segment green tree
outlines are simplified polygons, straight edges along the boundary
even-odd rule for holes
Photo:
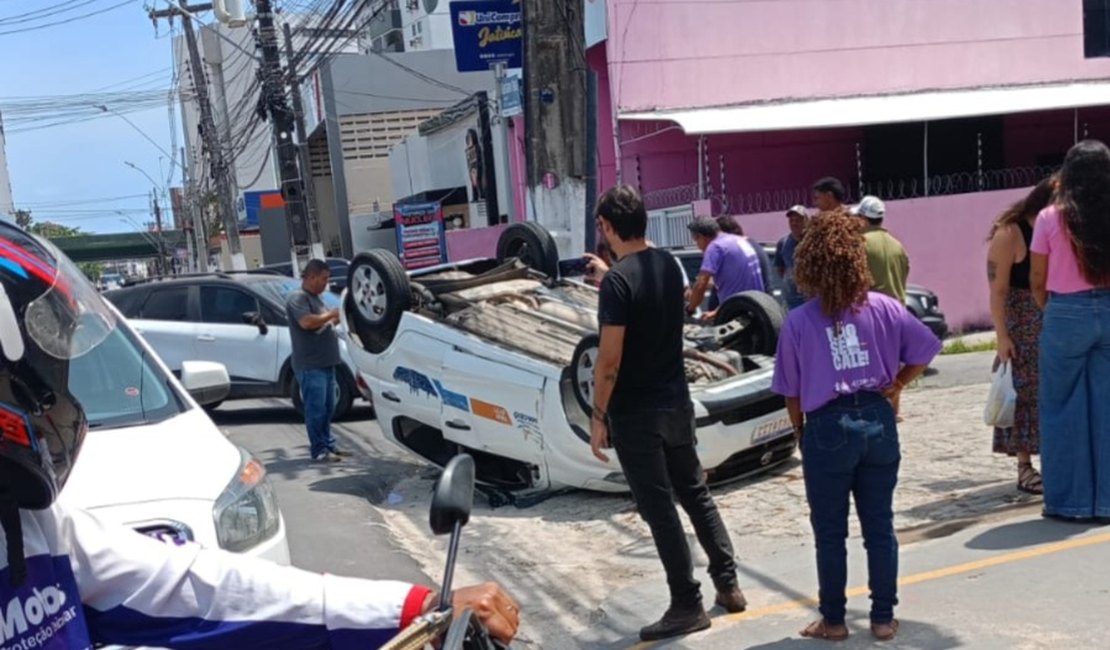
[[[78,236],[83,234],[79,228],[53,223],[48,221],[40,222],[34,222],[30,212],[26,210],[15,210],[16,223],[31,232],[47,239]],[[91,281],[95,282],[99,280],[104,270],[104,264],[97,262],[81,262],[76,265]]]

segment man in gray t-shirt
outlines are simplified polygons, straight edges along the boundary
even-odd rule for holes
[[[349,453],[338,450],[330,428],[331,418],[336,405],[336,368],[341,362],[335,326],[339,323],[339,309],[328,309],[319,296],[327,289],[330,278],[330,269],[324,261],[312,258],[306,265],[302,275],[302,287],[287,297],[286,306],[292,347],[291,364],[301,392],[312,460],[334,463]]]

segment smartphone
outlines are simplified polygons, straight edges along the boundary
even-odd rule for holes
[[[558,261],[558,271],[560,277],[574,277],[586,275],[587,271],[588,262],[586,258],[582,257]]]

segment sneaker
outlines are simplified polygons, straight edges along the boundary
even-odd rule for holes
[[[703,607],[700,604],[690,609],[679,609],[672,606],[668,609],[660,620],[641,629],[640,635],[641,641],[652,641],[690,634],[707,629],[711,626],[711,622]]]
[[[735,586],[717,591],[715,599],[715,604],[723,608],[730,613],[737,613],[745,611],[747,605],[747,601],[741,590]]]
[[[329,463],[340,462],[342,459],[337,455],[332,452],[326,452],[319,456],[313,457],[313,462],[325,463]]]
[[[349,451],[337,449],[331,449],[330,452],[332,454],[339,457],[351,457],[353,454]]]

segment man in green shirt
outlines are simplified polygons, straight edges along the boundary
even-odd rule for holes
[[[909,269],[909,260],[903,245],[882,226],[885,215],[885,203],[875,196],[866,196],[861,199],[860,203],[852,208],[851,212],[866,222],[864,233],[867,257],[873,280],[873,290],[890,296],[905,304],[906,285]]]

